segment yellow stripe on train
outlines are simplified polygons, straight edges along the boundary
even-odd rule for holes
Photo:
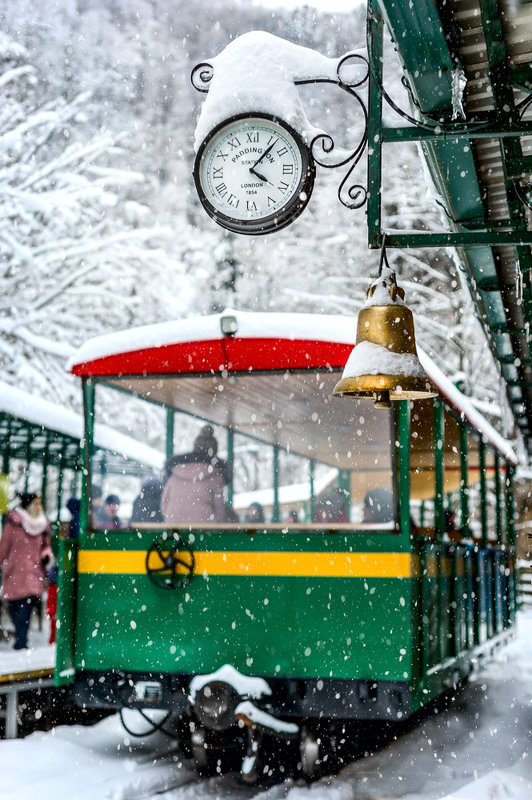
[[[376,552],[358,553],[288,552],[272,552],[236,551],[216,552],[195,551],[194,555],[195,563],[194,574],[237,576],[345,577],[394,578],[410,578],[419,576],[419,558],[409,553],[380,553]],[[146,572],[146,552],[140,551],[80,550],[78,557],[78,572],[93,574],[141,574]],[[188,553],[184,550],[183,557],[188,561]]]

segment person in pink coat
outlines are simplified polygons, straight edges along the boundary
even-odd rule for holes
[[[46,587],[46,566],[53,559],[50,543],[50,526],[43,510],[41,499],[37,494],[25,493],[19,495],[20,505],[7,515],[0,542],[0,566],[2,570],[2,595],[7,604],[9,612],[15,631],[14,650],[25,649],[28,645],[28,632],[32,609],[38,601]]]
[[[216,459],[217,443],[210,426],[205,426],[195,440],[193,451],[179,456],[173,456],[166,465],[169,476],[161,497],[161,510],[166,522],[177,523],[204,523],[223,522],[226,518],[226,511],[224,499],[224,477]]]

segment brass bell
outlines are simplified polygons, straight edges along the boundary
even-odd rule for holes
[[[415,342],[413,314],[404,304],[404,290],[397,286],[395,273],[388,267],[383,267],[379,276],[369,287],[366,293],[366,304],[358,316],[356,344],[345,366],[342,378],[333,389],[333,395],[374,396],[376,407],[390,407],[391,400],[418,399],[437,396],[438,392],[426,374],[418,358]]]

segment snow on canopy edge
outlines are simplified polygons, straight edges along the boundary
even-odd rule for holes
[[[83,421],[81,416],[69,409],[31,394],[0,380],[0,411],[44,428],[80,441],[83,437]],[[95,443],[97,447],[117,453],[138,463],[158,469],[162,467],[164,456],[157,451],[120,432],[101,424],[95,424]]]
[[[469,398],[462,393],[422,349],[418,347],[418,356],[429,377],[437,387],[449,405],[462,416],[499,451],[513,465],[518,465],[518,459],[510,443],[501,435],[495,429],[474,406]]]
[[[73,372],[77,366],[102,358],[170,345],[224,339],[220,326],[222,317],[234,316],[238,321],[238,338],[306,339],[327,342],[341,342],[355,345],[356,321],[349,317],[296,313],[278,313],[237,311],[228,308],[218,314],[184,319],[144,326],[93,338],[84,343],[78,351],[71,356],[67,363],[66,369]]]
[[[220,327],[222,317],[234,316],[238,325],[238,338],[246,339],[304,340],[354,345],[356,340],[356,318],[330,315],[272,312],[249,312],[227,308],[215,315],[197,316],[112,333],[87,340],[67,362],[67,370],[74,371],[77,366],[86,365],[101,358],[171,345],[225,339]],[[470,400],[462,393],[422,349],[417,347],[419,359],[428,376],[451,407],[462,416],[476,429],[511,463],[516,465],[518,460],[512,447],[474,407]]]

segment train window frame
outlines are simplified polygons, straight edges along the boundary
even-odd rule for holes
[[[92,421],[92,431],[99,422],[99,396],[98,387],[109,389],[174,412],[174,415],[183,414],[201,424],[214,424],[214,420],[198,416],[197,411],[192,411],[175,402],[172,406],[148,395],[144,384],[145,391],[132,391],[132,381],[180,381],[207,377],[212,379],[211,373],[207,375],[128,375],[97,377],[88,380],[92,387],[91,395],[92,412],[89,416]],[[357,522],[351,519],[346,522],[316,522],[308,520],[293,524],[290,529],[303,528],[308,531],[334,530],[357,533],[365,531],[399,534],[398,497],[395,441],[397,437],[395,415],[392,410],[388,415],[388,438],[385,450],[387,462],[382,468],[383,472],[389,476],[386,483],[392,494],[393,518],[390,522],[380,523]],[[87,495],[94,481],[93,447],[89,446],[88,450],[91,454],[86,463]],[[278,370],[275,374],[284,378],[288,375],[293,378],[294,374],[304,374],[307,379],[309,375],[322,375],[324,370],[300,370]],[[95,525],[91,513],[92,499],[87,497],[87,529],[96,532],[108,529]],[[250,528],[249,524],[237,523],[214,523],[198,525],[202,528],[221,527],[231,529]],[[345,414],[346,402],[334,397],[335,402],[341,403],[343,417]],[[270,530],[274,530],[275,523],[269,522],[265,526]],[[235,429],[234,434],[246,436],[246,432]],[[280,529],[287,528],[286,522],[279,522]],[[167,523],[159,523],[157,527],[172,527]],[[252,374],[254,379],[261,376],[258,370]],[[261,373],[271,377],[274,371]],[[129,530],[135,527],[128,523],[125,529]],[[351,462],[350,475],[355,473]],[[336,380],[336,375],[332,374],[332,381]],[[299,453],[302,458],[307,459],[306,455]],[[271,445],[271,442],[260,441],[265,444]],[[263,524],[256,529],[265,529]],[[330,370],[326,374],[338,372]],[[157,528],[150,523],[150,528]],[[383,413],[379,408],[379,415]]]

